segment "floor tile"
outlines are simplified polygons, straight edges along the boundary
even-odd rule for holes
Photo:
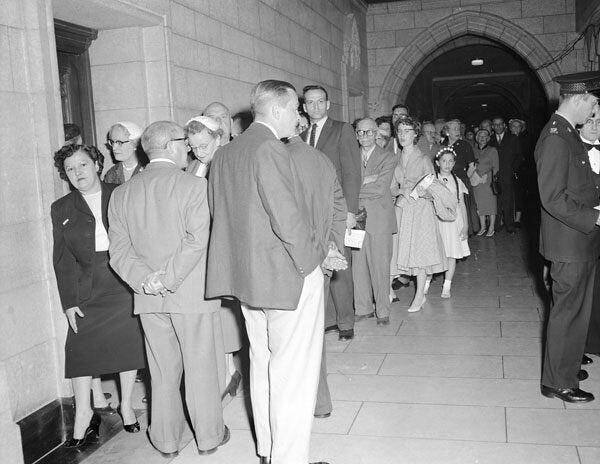
[[[439,355],[388,354],[378,375],[390,375],[420,377],[443,377],[452,378],[456,377],[477,378],[502,378],[502,358],[498,356],[461,356]]]
[[[541,358],[538,356],[513,356],[505,355],[503,357],[504,377],[508,379],[541,379]]]
[[[540,355],[541,349],[540,340],[531,338],[517,338],[513,339],[496,337],[455,337],[403,336],[392,337],[378,336],[355,337],[345,352],[380,353],[426,354],[480,355],[503,355],[507,354],[518,355]]]
[[[414,336],[447,336],[451,337],[455,336],[460,337],[500,337],[500,324],[497,322],[482,322],[460,321],[427,321],[413,320],[409,319],[403,323],[398,332],[399,337],[407,335]]]
[[[478,321],[540,321],[540,316],[539,311],[535,308],[436,308],[433,310],[420,312],[411,314],[404,312],[403,316],[406,318],[421,320],[421,319],[442,320],[457,320],[477,322]]]
[[[348,434],[351,428],[363,403],[362,402],[342,401],[332,401],[332,415],[328,418],[321,419],[315,418],[314,420],[312,429],[313,433],[335,434]]]
[[[500,406],[565,409],[562,402],[547,398],[541,395],[538,380],[486,379],[456,378],[409,377],[391,376],[345,375],[334,374],[327,376],[332,398],[337,400],[354,401],[367,401],[397,403],[407,403],[488,406]]]
[[[385,354],[369,354],[347,353],[327,353],[327,373],[350,374],[377,374],[386,356]]]
[[[505,321],[501,323],[501,327],[502,337],[511,338],[541,338],[543,334],[543,322],[525,322]]]
[[[506,412],[507,416],[507,433],[509,442],[587,446],[600,447],[600,414],[593,410],[574,410],[528,409],[524,408],[514,409],[509,407]]]
[[[311,442],[311,461],[324,460],[334,464],[579,464],[576,447],[499,443],[487,443],[468,441],[394,438],[380,437],[319,435],[314,433]]]
[[[363,405],[350,431],[350,435],[385,436],[391,436],[409,438],[425,438],[506,442],[504,408],[498,407],[453,406],[443,405],[401,404],[387,404],[370,402]],[[470,426],[475,422],[479,423],[477,427]]]
[[[510,297],[500,296],[500,307],[521,308],[531,308],[544,307],[544,302],[537,297],[532,297],[520,296]]]
[[[600,448],[596,447],[577,447],[579,455],[581,460],[581,464],[598,464],[600,461]]]

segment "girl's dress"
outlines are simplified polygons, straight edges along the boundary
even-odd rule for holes
[[[395,210],[398,222],[398,232],[391,267],[391,276],[406,275],[416,275],[419,269],[425,269],[427,275],[447,271],[447,260],[437,225],[437,220],[431,200],[422,198],[415,200],[409,195],[418,180],[427,174],[434,173],[433,165],[430,159],[417,150],[404,160],[405,152],[401,155],[399,163],[395,170],[391,193],[397,197]]]
[[[468,194],[468,190],[462,180],[451,174],[446,176],[440,173],[436,176],[458,199],[459,204],[457,208],[456,220],[452,221],[443,221],[438,219],[438,224],[440,233],[446,254],[448,258],[460,259],[470,255],[470,251],[467,239],[463,240],[460,239],[460,232],[463,228],[464,224],[463,217],[460,211],[460,206],[464,201],[463,195]]]

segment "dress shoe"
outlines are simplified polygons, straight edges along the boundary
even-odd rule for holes
[[[563,401],[572,403],[589,402],[594,400],[593,394],[584,391],[578,388],[557,388],[549,387],[542,385],[541,388],[541,393],[545,396],[549,398],[557,398],[563,400]]]
[[[354,329],[349,329],[347,330],[340,330],[339,333],[339,340],[341,341],[345,341],[352,340],[354,337]]]
[[[397,290],[403,287],[408,287],[410,286],[410,282],[411,281],[403,282],[399,279],[395,278],[397,279],[393,279],[392,284],[391,286],[393,290]]]
[[[390,323],[389,315],[385,317],[378,317],[377,320],[377,325],[389,325]]]
[[[486,234],[485,236],[488,237],[493,237],[495,233],[495,230],[494,229],[490,229]]]
[[[577,378],[579,381],[583,381],[587,379],[589,377],[588,372],[582,369],[580,369],[577,374]]]
[[[484,228],[480,229],[479,232],[475,235],[478,236],[482,236],[486,234],[486,229]]]
[[[417,306],[413,304],[411,307],[409,307],[407,311],[410,313],[412,313],[420,311],[423,307],[426,302],[426,297],[423,297],[423,299],[420,305]]]
[[[314,417],[320,419],[329,418],[331,416],[331,412],[326,412],[328,413],[320,414],[314,414]]]
[[[587,365],[593,363],[593,359],[590,357],[584,354],[582,358],[582,360],[581,364],[583,365]]]
[[[372,312],[367,314],[361,315],[357,315],[355,316],[355,320],[356,322],[361,321],[366,319],[375,317],[375,312]]]
[[[92,436],[99,437],[99,428],[101,423],[101,419],[99,415],[94,413],[87,428],[86,429],[82,438],[78,439],[72,438],[65,443],[64,448],[77,448],[83,446],[86,442],[88,438]]]
[[[121,418],[123,422],[123,429],[128,433],[135,433],[140,432],[141,428],[139,423],[137,420],[133,423],[129,424],[125,424],[121,410],[119,408],[119,411]]]
[[[333,325],[326,327],[324,333],[326,334],[334,332],[337,332],[339,329],[337,325]]]
[[[514,227],[517,229],[520,229],[521,227],[521,223],[517,221],[514,223]]]
[[[221,442],[216,447],[206,450],[198,450],[199,455],[207,455],[215,453],[219,447],[224,445],[229,441],[231,436],[229,428],[226,426],[224,426],[224,436]]]
[[[271,461],[269,457],[261,456],[260,457],[260,464],[271,464]]]
[[[178,451],[170,452],[165,452],[159,451],[162,457],[167,459],[171,459],[177,457],[178,455]]]

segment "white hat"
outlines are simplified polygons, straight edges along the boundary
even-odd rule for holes
[[[119,125],[125,128],[129,133],[129,140],[136,140],[140,138],[143,132],[141,128],[136,124],[130,121],[120,121],[122,122],[118,122],[114,125]]]
[[[190,122],[195,121],[200,123],[210,130],[211,131],[217,131],[220,127],[220,123],[215,119],[211,117],[207,116],[195,116],[186,122],[185,126],[187,126]]]

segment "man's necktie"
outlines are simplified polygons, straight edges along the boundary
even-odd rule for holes
[[[600,151],[600,144],[590,144],[586,142],[582,142],[586,148],[587,151],[592,150],[590,149],[595,148]]]
[[[499,135],[497,135],[497,140],[499,145],[500,144],[502,140],[502,137]]]
[[[368,159],[366,155],[367,154],[363,154],[362,156],[363,166],[366,168],[367,167]]]
[[[309,143],[312,147],[315,147],[316,144],[315,143],[317,127],[317,125],[316,123],[311,125],[311,131]]]

